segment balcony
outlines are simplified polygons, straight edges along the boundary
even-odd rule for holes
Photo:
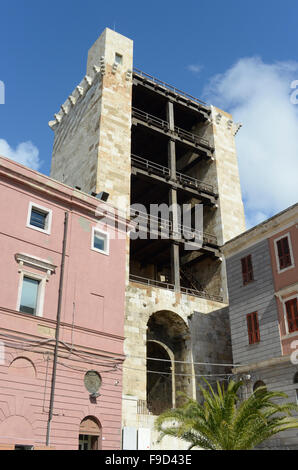
[[[210,157],[214,149],[210,144],[208,140],[202,137],[197,134],[190,132],[176,126],[175,125],[173,131],[170,127],[168,122],[162,119],[152,115],[142,110],[133,107],[132,112],[133,124],[137,124],[140,123],[145,125],[150,128],[152,128],[157,131],[170,136],[174,139],[178,141],[204,151]]]
[[[133,68],[133,74],[134,78],[153,89],[167,96],[171,95],[170,96],[178,101],[191,107],[193,106],[201,110],[205,113],[207,117],[210,112],[210,109],[207,104],[203,101],[179,89],[174,86],[167,83],[155,77],[136,68]]]
[[[129,276],[129,281],[148,286],[170,290],[175,292],[175,288],[174,284],[169,283],[146,278],[131,274]],[[221,296],[210,294],[203,290],[198,290],[184,287],[180,287],[179,291],[184,294],[209,300],[219,302],[223,302],[223,297]]]
[[[217,238],[215,235],[188,227],[178,223],[176,225],[177,230],[175,230],[172,220],[165,219],[136,209],[131,208],[130,215],[132,220],[137,219],[137,223],[139,224],[139,231],[143,231],[148,234],[152,233],[160,235],[163,238],[175,239],[183,242],[187,241],[191,241],[194,239],[201,240],[204,245],[210,245],[216,247],[218,246]]]
[[[171,173],[169,168],[163,166],[151,161],[145,159],[136,155],[132,154],[131,157],[132,166],[136,168],[144,170],[148,175],[155,175],[167,181],[171,179],[176,183],[178,183],[181,188],[189,188],[197,192],[201,192],[205,193],[214,197],[218,196],[215,191],[213,185],[203,182],[199,180],[188,175],[177,172],[175,177],[171,178]]]

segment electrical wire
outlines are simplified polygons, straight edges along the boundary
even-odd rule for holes
[[[146,358],[139,356],[132,355],[128,354],[127,356],[126,354],[126,358],[130,358],[130,357],[134,358],[159,361],[163,362],[167,362],[183,364],[202,365],[222,366],[225,367],[238,367],[247,365],[249,364],[237,364],[213,363],[201,362],[183,361],[167,359],[158,358],[146,357]]]
[[[222,377],[232,376],[236,374],[228,374],[230,373],[222,374],[188,374],[178,373],[174,373],[175,376],[194,377],[217,377],[224,376]],[[147,370],[146,368],[145,372],[148,373],[153,373],[163,375],[172,375],[172,373],[170,372],[157,371]],[[144,372],[144,370],[140,369],[133,368],[125,366],[121,366],[125,369],[133,370],[137,371]]]

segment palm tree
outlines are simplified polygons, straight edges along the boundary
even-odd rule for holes
[[[256,447],[260,443],[278,433],[291,428],[298,428],[298,420],[290,415],[292,410],[298,411],[298,405],[291,403],[276,404],[273,399],[287,398],[287,394],[280,392],[270,392],[264,387],[259,388],[247,399],[241,402],[237,392],[244,382],[229,381],[228,386],[220,385],[217,381],[217,393],[206,380],[207,389],[200,386],[204,400],[202,405],[195,400],[186,397],[186,402],[181,407],[164,412],[156,419],[156,428],[160,433],[161,440],[165,435],[179,438],[190,443],[189,449],[196,447],[211,450],[250,450]]]

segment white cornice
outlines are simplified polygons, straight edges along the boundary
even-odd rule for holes
[[[18,263],[20,267],[19,272],[22,270],[24,265],[30,266],[34,268],[41,269],[47,273],[47,279],[49,279],[50,275],[55,272],[55,270],[57,266],[52,264],[47,260],[43,260],[43,259],[26,254],[22,253],[17,253],[16,255],[15,253],[15,258]]]

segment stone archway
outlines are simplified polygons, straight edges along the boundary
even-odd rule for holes
[[[189,328],[181,317],[177,313],[165,310],[154,313],[150,317],[147,324],[147,405],[149,410],[154,414],[159,414],[166,409],[172,408],[181,403],[181,397],[178,396],[178,392],[183,392],[189,396],[193,397],[193,367],[191,355],[190,335]]]
[[[91,416],[87,416],[82,420],[80,424],[79,435],[79,450],[101,450],[102,444],[102,427],[100,422],[95,417]]]
[[[154,414],[157,415],[170,408],[175,408],[175,403],[176,399],[175,394],[175,368],[174,355],[168,346],[157,340],[147,340],[147,402],[148,410]]]

